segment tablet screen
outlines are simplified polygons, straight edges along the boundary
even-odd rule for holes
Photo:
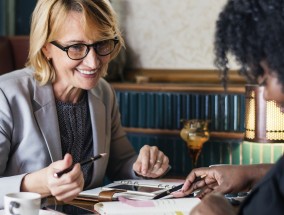
[[[135,185],[123,184],[120,184],[116,185],[108,187],[108,188],[115,189],[121,189],[130,191],[134,191],[150,193],[158,191],[165,189],[165,188],[154,187],[150,187]]]

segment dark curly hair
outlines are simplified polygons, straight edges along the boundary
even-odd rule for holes
[[[268,64],[269,68],[273,70],[277,75],[280,82],[284,87],[284,0],[228,0],[216,23],[215,42],[215,65],[221,70],[222,80],[225,87],[227,82],[228,77],[227,76],[229,69],[228,62],[229,64],[228,55],[232,54],[240,65],[240,73],[245,76],[249,83],[256,83],[256,78],[264,74],[260,66],[260,61],[265,60]]]

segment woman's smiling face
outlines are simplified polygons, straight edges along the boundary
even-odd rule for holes
[[[54,45],[49,43],[42,49],[46,57],[52,59],[52,64],[55,70],[56,74],[56,79],[54,83],[53,83],[55,91],[60,90],[64,90],[62,91],[73,89],[75,88],[87,90],[92,89],[97,83],[99,79],[106,71],[108,63],[110,59],[110,55],[104,56],[105,57],[98,56],[93,48],[90,48],[90,50],[86,57],[80,60],[73,60],[69,58],[66,52],[60,49]],[[94,29],[93,32],[92,38],[88,38],[85,33],[81,23],[82,15],[77,12],[70,12],[67,17],[66,21],[57,34],[56,42],[64,47],[80,43],[91,44],[96,42],[102,40],[96,30],[95,26],[88,26]]]
[[[270,69],[265,61],[262,61],[260,64],[263,70],[264,70],[264,74],[263,76],[258,78],[258,83],[263,86],[264,86],[264,99],[268,101],[271,100],[275,101],[280,108],[283,113],[284,111],[284,99],[283,86],[279,81],[277,75]]]

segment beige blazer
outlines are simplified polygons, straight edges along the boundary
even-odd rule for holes
[[[3,196],[9,192],[19,192],[21,181],[25,174],[41,169],[47,166],[52,162],[62,159],[62,154],[58,121],[55,100],[51,83],[40,87],[33,77],[33,71],[29,68],[25,68],[0,76],[0,208],[3,207]],[[137,158],[136,154],[128,140],[120,122],[120,115],[114,91],[104,79],[100,79],[97,85],[94,89],[88,91],[88,100],[92,126],[93,138],[93,147],[94,155],[105,152],[109,155],[107,157],[99,160],[94,163],[94,173],[91,184],[88,188],[91,188],[102,185],[105,174],[114,180],[130,178],[136,177],[132,169],[132,165]]]

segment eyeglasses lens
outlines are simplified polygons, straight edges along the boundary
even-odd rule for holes
[[[113,40],[104,40],[106,41],[102,41],[97,43],[96,42],[95,49],[98,55],[104,56],[110,54],[113,50],[115,45]]]
[[[86,45],[82,44],[77,44],[70,46],[68,50],[68,56],[72,59],[80,59],[84,57],[87,53],[87,51],[88,47]]]

